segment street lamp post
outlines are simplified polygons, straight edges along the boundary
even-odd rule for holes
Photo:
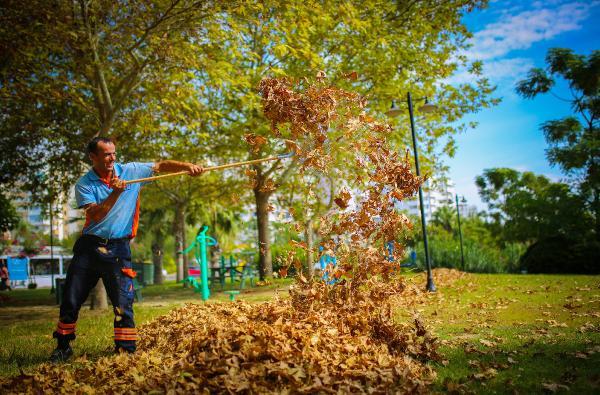
[[[424,246],[425,258],[426,262],[427,278],[426,290],[430,292],[435,292],[436,290],[432,275],[430,254],[429,253],[425,213],[422,188],[419,186],[418,195],[419,193],[419,199]],[[415,128],[412,98],[409,91],[407,95],[408,108],[410,117],[411,130],[415,161],[416,175],[420,177],[420,172],[418,150]],[[431,112],[436,109],[434,105],[428,103],[425,97],[425,105],[419,111],[426,112]],[[400,111],[394,107],[388,112],[388,115],[395,116],[399,115]]]
[[[53,294],[55,293],[54,278],[54,258],[53,249],[54,245],[53,240],[53,217],[52,198],[50,199],[49,208],[50,231],[50,259],[51,281],[51,288],[50,293]]]
[[[465,267],[464,257],[463,246],[463,241],[461,228],[460,213],[458,196],[457,194],[455,195],[456,201],[457,216],[458,222],[458,226],[460,243],[461,255],[461,267],[463,271]]]
[[[426,262],[427,278],[426,291],[435,292],[436,288],[433,281],[428,244],[424,206],[422,188],[420,185],[418,190],[420,207],[422,228],[424,243],[424,247]],[[408,92],[407,95],[408,106],[410,118],[411,130],[415,161],[416,175],[420,177],[420,172],[418,155],[418,151],[415,128],[412,100],[410,92]]]

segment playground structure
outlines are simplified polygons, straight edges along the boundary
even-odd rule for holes
[[[247,281],[250,281],[250,286],[254,286],[254,280],[257,274],[253,266],[254,256],[253,252],[245,253],[231,254],[227,257],[222,255],[219,261],[219,267],[209,267],[207,255],[208,247],[215,246],[218,244],[217,240],[206,234],[209,228],[205,224],[199,231],[193,243],[181,252],[187,254],[193,250],[196,266],[190,266],[188,270],[188,276],[184,279],[184,283],[189,285],[202,294],[202,300],[205,301],[210,297],[210,286],[219,282],[221,290],[225,290],[227,276],[230,280],[230,290],[225,292],[230,295],[232,301],[238,292],[232,290],[238,280],[239,282],[239,290],[244,289]],[[209,279],[209,269],[211,274]],[[243,259],[244,255],[248,258]]]
[[[207,247],[217,245],[217,240],[205,234],[209,228],[208,226],[204,225],[199,231],[193,243],[183,251],[183,254],[187,254],[192,250],[194,250],[195,259],[199,267],[201,282],[199,283],[193,275],[189,275],[184,281],[192,285],[196,290],[200,290],[203,302],[209,299],[210,293],[208,282]]]

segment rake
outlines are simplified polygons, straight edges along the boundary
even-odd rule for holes
[[[252,160],[232,163],[216,166],[209,167],[203,168],[204,172],[209,171],[220,170],[248,165],[250,165],[264,162],[289,158],[293,156],[294,152],[284,154]],[[132,180],[126,180],[126,184],[131,184],[143,182],[148,182],[158,180],[164,178],[176,176],[189,174],[189,171],[178,171],[180,172],[169,173],[167,174]]]

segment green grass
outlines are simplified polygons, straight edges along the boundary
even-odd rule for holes
[[[417,307],[417,313],[440,339],[440,351],[446,363],[432,363],[439,376],[435,388],[439,391],[463,389],[481,393],[544,393],[556,389],[558,393],[598,393],[600,389],[600,276],[532,275],[499,275],[471,275],[447,289],[439,288],[437,293],[428,295],[424,304]],[[401,309],[398,316],[408,318],[411,312]]]
[[[409,320],[416,313],[439,339],[442,362],[429,362],[438,375],[433,391],[446,392],[454,390],[481,393],[543,393],[556,389],[558,393],[600,393],[600,276],[471,274],[449,287],[438,284],[438,292],[426,295],[417,305],[397,308],[398,320]],[[48,289],[38,290],[20,290],[1,294],[12,298],[0,308],[0,330],[3,336],[3,343],[0,349],[0,372],[4,376],[17,374],[20,368],[28,370],[45,361],[55,344],[51,336],[59,312]],[[112,349],[112,313],[92,311],[84,307],[78,322],[78,337],[74,344],[76,356],[85,353],[90,359],[109,354]],[[199,302],[201,295],[174,283],[151,287],[143,289],[144,301],[135,304],[136,321],[139,325],[188,302]],[[237,299],[258,302],[271,299],[277,291],[284,298],[289,280],[276,280],[271,286],[245,290]],[[221,292],[214,292],[211,301],[227,301],[229,296]],[[422,274],[409,274],[410,281],[423,278]]]

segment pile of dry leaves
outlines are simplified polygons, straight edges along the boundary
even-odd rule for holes
[[[294,288],[290,299],[251,305],[243,302],[231,303],[190,304],[169,313],[140,328],[139,352],[132,356],[124,355],[102,358],[96,361],[82,361],[70,370],[60,366],[44,365],[32,374],[15,378],[1,386],[3,393],[28,392],[32,393],[85,392],[114,393],[159,391],[164,392],[244,392],[267,393],[296,392],[423,392],[434,377],[430,368],[420,362],[433,356],[434,344],[418,321],[413,325],[400,325],[393,322],[388,311],[376,308],[369,298],[379,298],[378,292],[402,292],[402,283],[397,281],[395,289],[371,290],[351,296],[336,293],[335,289],[321,284]],[[359,297],[354,302],[349,297]]]
[[[313,281],[301,275],[291,289],[289,299],[253,305],[242,303],[187,305],[140,328],[139,353],[133,356],[122,355],[84,363],[72,369],[45,365],[31,375],[23,375],[2,385],[3,392],[85,392],[93,388],[99,392],[121,393],[130,391],[225,392],[285,393],[290,392],[334,392],[417,393],[425,391],[435,377],[434,371],[424,362],[437,359],[436,342],[417,318],[409,324],[399,324],[391,318],[395,300],[409,294],[416,295],[399,274],[400,248],[395,248],[395,259],[390,260],[384,244],[396,239],[411,223],[394,209],[395,202],[414,194],[423,180],[413,175],[407,158],[400,157],[390,149],[386,139],[391,129],[364,113],[365,101],[359,95],[328,86],[322,73],[312,85],[306,79],[295,84],[286,79],[264,79],[260,85],[265,115],[272,123],[274,134],[288,139],[288,146],[294,149],[302,171],[324,171],[329,167],[337,144],[360,171],[352,188],[341,188],[335,200],[337,207],[320,219],[320,234],[323,246],[336,252],[338,264],[332,271],[333,284]],[[263,137],[248,134],[245,140],[259,152],[268,141]],[[284,263],[300,266],[292,251]],[[357,201],[350,211],[351,190]]]

